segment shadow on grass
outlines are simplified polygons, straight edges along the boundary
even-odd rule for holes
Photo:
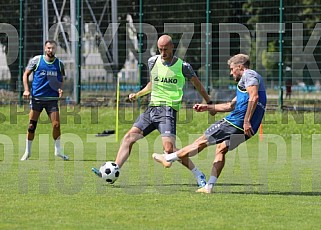
[[[265,185],[261,184],[252,184],[232,183],[219,183],[214,186],[220,188],[220,190],[225,187],[228,188],[227,191],[215,191],[212,195],[219,194],[229,194],[252,195],[262,195],[295,196],[320,196],[321,192],[310,192],[288,191],[252,191],[255,189],[250,189],[256,187],[257,189]],[[190,188],[197,189],[196,184],[188,183],[177,184],[173,183],[161,184],[146,183],[142,183],[128,184],[123,183],[121,184],[115,184],[111,187],[124,189],[125,188],[131,188],[135,190],[135,188],[170,188],[171,191],[175,190],[180,191],[190,192],[189,189],[183,189],[187,187]],[[229,187],[243,187],[249,191],[232,191]],[[111,186],[106,184],[105,186]]]
[[[290,196],[320,196],[321,194],[321,192],[293,192],[287,191],[289,192],[272,191],[264,192],[263,190],[262,192],[258,191],[253,191],[255,192],[218,192],[221,193],[240,194],[249,195],[247,194],[254,195],[273,195]]]
[[[97,159],[99,160],[94,159],[96,160],[90,159],[71,159],[73,158],[69,159],[68,161],[64,161],[64,162],[95,162],[99,164],[103,164],[105,162],[109,160],[101,160]],[[54,158],[44,159],[30,158],[26,161],[34,161],[32,162],[41,161],[46,161],[44,162],[48,161],[52,162],[53,161],[63,161],[61,158],[56,157]],[[0,159],[0,161],[4,161],[2,160]],[[19,160],[20,162],[20,159]]]
[[[185,186],[190,187],[194,187],[196,186],[196,182],[195,184],[191,183],[179,183],[181,184],[175,183],[168,183],[164,184],[160,183],[159,184],[151,183],[136,183],[134,184],[124,184],[119,186],[122,187],[126,187],[124,186],[133,187],[149,186],[164,187],[173,187],[178,186],[180,187]],[[263,184],[237,184],[229,183],[221,184],[219,183],[214,186],[217,186],[253,186],[263,186]],[[119,185],[115,185],[113,186],[117,186]]]
[[[117,184],[116,185],[117,181],[116,183],[112,185],[115,188],[126,188],[130,187],[135,188],[135,187],[139,188],[144,187],[196,187],[196,185],[192,184],[162,184],[144,183],[126,184],[125,183]],[[103,186],[109,186],[111,185],[107,184]]]
[[[225,183],[221,184],[219,183],[214,186],[219,187],[229,187],[240,186],[244,187],[246,191],[221,191],[215,192],[213,193],[231,194],[235,194],[254,195],[272,195],[291,196],[319,196],[321,195],[321,191],[317,191],[313,192],[314,191],[309,192],[291,191],[267,191],[263,188],[264,184],[251,184],[231,183]],[[262,191],[253,191],[255,190],[250,188],[256,187]],[[261,188],[258,187],[263,187]]]

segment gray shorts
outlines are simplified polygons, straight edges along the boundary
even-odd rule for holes
[[[160,132],[161,136],[175,136],[176,134],[176,110],[170,107],[166,106],[157,106],[153,107],[148,107],[137,119],[133,125],[133,126],[138,128],[142,130],[143,132],[143,136],[147,135],[156,129]]]
[[[31,99],[30,102],[30,108],[33,110],[40,112],[44,109],[46,110],[47,114],[51,114],[50,113],[59,111],[58,104],[58,100],[51,100],[45,101],[47,100],[41,100]]]
[[[226,145],[228,146],[229,150],[233,150],[234,149],[239,145],[249,139],[249,137],[241,130],[232,125],[224,119],[218,121],[210,126],[205,132],[204,134],[206,137],[209,143],[209,145],[213,145],[224,142],[225,141]]]

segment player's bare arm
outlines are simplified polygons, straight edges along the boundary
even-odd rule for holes
[[[58,88],[59,98],[61,98],[63,94],[63,87],[64,83],[65,71],[64,65],[65,64],[61,63],[61,72],[62,78],[61,78],[62,80],[60,86],[59,90]]]
[[[24,73],[23,76],[23,84],[24,88],[23,97],[27,99],[30,97],[30,92],[28,82],[28,78],[32,71],[27,69]]]
[[[208,110],[209,106],[208,104],[195,104],[193,107],[193,109],[197,112],[201,112],[210,111]]]
[[[63,94],[63,91],[60,87],[58,90],[59,96],[59,98],[61,98]]]
[[[254,132],[253,132],[250,121],[257,105],[258,99],[259,101],[258,90],[258,86],[254,85],[255,86],[250,86],[246,88],[247,91],[249,95],[249,99],[248,104],[247,111],[244,118],[244,126],[243,124],[244,134],[245,134],[250,137],[252,136]]]
[[[199,80],[198,77],[194,76],[191,79],[192,84],[194,85],[197,90],[207,103],[209,103],[211,100],[206,90],[202,84]]]
[[[145,95],[151,92],[152,88],[152,84],[150,81],[143,89],[136,93],[133,93],[129,94],[129,100],[132,101],[136,100],[136,99]]]
[[[63,94],[63,86],[64,82],[62,81],[60,85],[60,86],[59,90],[58,88],[59,98],[61,98]],[[64,76],[63,74],[62,78],[63,80]]]
[[[218,104],[210,104],[212,105],[206,104],[195,104],[193,107],[193,109],[197,112],[202,112],[206,111],[210,112],[211,115],[215,115],[218,112],[229,112],[233,110],[235,106],[236,102],[236,96],[231,102]]]

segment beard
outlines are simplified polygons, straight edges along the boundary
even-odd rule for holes
[[[235,82],[239,82],[242,76],[233,76],[233,77],[235,81]]]
[[[54,56],[54,54],[52,53],[48,53],[46,54],[49,58],[53,58]]]
[[[239,82],[240,79],[236,77],[233,77],[233,78],[235,82]]]

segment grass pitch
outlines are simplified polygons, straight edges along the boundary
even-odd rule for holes
[[[44,113],[38,126],[30,160],[23,162],[19,160],[24,151],[26,130],[28,122],[28,109],[12,106],[0,107],[0,225],[1,229],[183,229],[318,229],[321,225],[321,179],[320,119],[317,113],[284,113],[268,112],[263,123],[263,136],[257,135],[234,151],[228,153],[225,167],[213,194],[196,194],[196,183],[191,173],[176,162],[170,169],[165,169],[152,161],[151,154],[162,150],[160,138],[157,131],[135,144],[131,156],[122,168],[120,177],[114,185],[108,185],[95,176],[91,171],[91,167],[97,167],[105,161],[114,159],[119,146],[114,135],[106,137],[98,137],[94,135],[106,129],[115,129],[115,110],[111,108],[87,108],[61,107],[63,141],[64,152],[71,157],[71,161],[65,162],[54,157],[54,150],[51,135],[51,126]],[[210,117],[205,113],[196,114],[188,110],[182,110],[179,116],[177,146],[181,147],[191,142],[203,132],[214,121],[223,116]],[[137,109],[128,108],[120,110],[120,121],[119,140],[129,129],[139,113]],[[209,177],[215,146],[211,146],[200,154],[191,159]]]

